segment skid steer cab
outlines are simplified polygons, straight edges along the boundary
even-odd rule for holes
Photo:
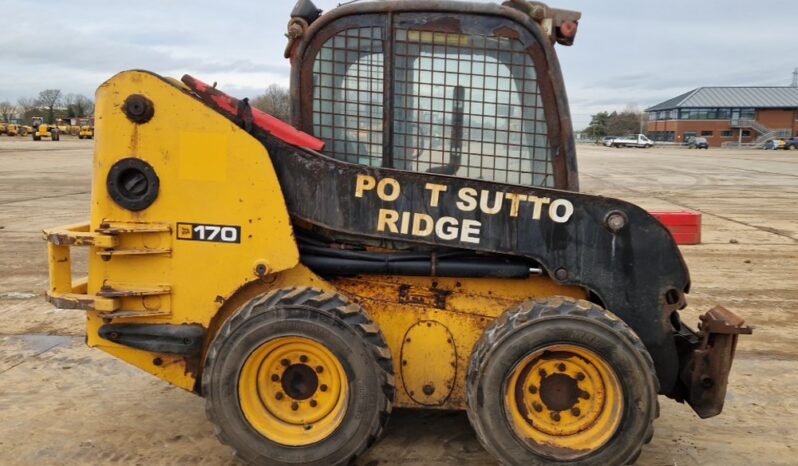
[[[323,14],[310,1],[302,0],[293,8],[285,57],[292,63],[290,125],[187,75],[177,81],[144,71],[121,72],[98,88],[91,217],[88,223],[45,230],[50,260],[49,301],[59,307],[87,312],[87,343],[202,397],[219,436],[244,461],[255,464],[346,465],[378,439],[394,407],[465,410],[483,446],[504,464],[625,464],[633,462],[653,433],[658,394],[689,403],[702,418],[721,413],[738,333],[750,333],[740,318],[719,306],[704,315],[697,331],[679,320],[691,284],[687,268],[669,232],[647,212],[627,202],[580,193],[569,110],[554,45],[573,43],[580,14],[522,0],[496,4],[412,0],[350,3]],[[90,248],[88,278],[72,281],[71,247]]]

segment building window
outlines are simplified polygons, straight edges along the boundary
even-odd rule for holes
[[[722,138],[731,138],[732,136],[732,131],[730,130],[724,130],[726,131],[721,131],[721,134],[720,134]]]
[[[709,131],[703,130],[705,131],[701,131],[701,136],[713,136],[713,131]]]
[[[750,130],[743,130],[742,132],[742,136],[745,137],[750,137],[751,133]]]
[[[756,114],[756,110],[752,108],[743,109],[737,108],[733,109],[729,108],[692,108],[690,109],[682,109],[678,111],[678,119],[687,120],[718,120],[741,119],[754,119]],[[677,116],[674,113],[674,118]],[[677,112],[675,109],[673,112]]]
[[[660,142],[674,142],[675,132],[671,131],[659,131],[657,132],[651,132],[649,135],[650,139]]]

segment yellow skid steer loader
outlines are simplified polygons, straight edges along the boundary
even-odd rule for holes
[[[378,439],[394,407],[466,410],[480,441],[501,463],[516,465],[611,465],[632,463],[653,434],[658,394],[689,403],[702,418],[720,414],[738,334],[750,332],[740,318],[719,306],[706,313],[696,331],[679,319],[691,284],[687,267],[670,233],[646,211],[627,202],[580,193],[569,107],[554,47],[573,43],[580,14],[520,0],[497,4],[418,0],[350,3],[323,14],[308,0],[299,0],[289,23],[286,56],[291,62],[292,125],[288,125],[187,75],[180,81],[144,71],[121,72],[99,87],[91,215],[88,223],[45,230],[50,260],[50,303],[87,312],[87,343],[203,398],[220,439],[251,464],[346,465]],[[88,278],[72,282],[70,247],[91,248]]]

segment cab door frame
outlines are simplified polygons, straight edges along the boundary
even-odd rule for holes
[[[547,124],[555,189],[578,191],[579,187],[574,138],[567,98],[558,62],[554,48],[539,25],[526,15],[516,9],[500,5],[443,1],[430,5],[427,1],[409,0],[401,2],[374,2],[356,3],[337,8],[315,20],[303,33],[301,39],[290,53],[292,67],[291,84],[292,106],[292,123],[298,128],[313,135],[313,65],[317,52],[329,38],[349,27],[385,27],[384,42],[385,68],[383,88],[384,95],[393,95],[393,29],[398,16],[405,13],[423,13],[430,16],[425,28],[445,32],[462,32],[464,27],[471,27],[479,22],[479,16],[496,17],[506,20],[492,32],[500,36],[512,37],[522,41],[535,64]],[[393,98],[386,98],[383,114],[383,166],[391,167],[393,154]]]

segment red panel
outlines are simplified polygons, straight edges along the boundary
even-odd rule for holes
[[[252,112],[252,123],[256,126],[289,144],[299,147],[317,151],[323,150],[325,143],[311,135],[298,130],[290,125],[258,109],[250,107]],[[198,95],[206,103],[229,118],[234,119],[238,117],[242,102],[191,76],[185,74],[181,80]]]
[[[690,245],[699,244],[701,241],[701,213],[684,211],[678,212],[649,212],[656,218],[672,233],[677,244]]]

